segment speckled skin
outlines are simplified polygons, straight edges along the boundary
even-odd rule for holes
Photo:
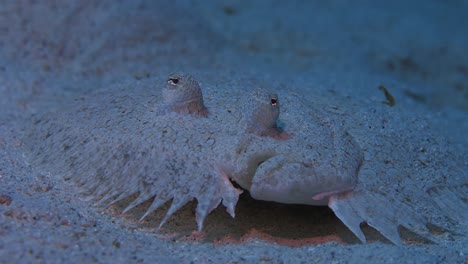
[[[106,203],[112,203],[136,193],[141,195],[127,207],[126,211],[147,200],[155,197],[152,205],[142,219],[172,198],[172,205],[161,225],[178,209],[194,198],[198,201],[196,217],[200,230],[205,216],[222,201],[234,218],[234,208],[241,191],[234,188],[223,171],[221,166],[234,159],[235,149],[231,147],[236,140],[225,133],[233,128],[218,125],[222,123],[215,110],[209,119],[202,100],[176,100],[174,105],[174,98],[184,98],[179,95],[165,96],[174,90],[170,83],[152,96],[148,95],[149,90],[141,90],[128,94],[125,86],[117,89],[111,97],[98,94],[77,100],[77,107],[72,108],[73,115],[69,115],[38,118],[35,123],[41,129],[35,137],[44,142],[34,150],[41,163],[53,164],[69,178],[76,180],[85,191],[91,191],[92,197]],[[193,90],[185,88],[192,83],[190,88],[199,89],[198,84],[188,75],[183,75],[178,85],[184,89],[179,89],[184,95],[188,90],[193,95]],[[197,108],[184,107],[185,102]],[[78,120],[88,120],[84,124]],[[169,82],[175,76],[171,75]]]
[[[196,220],[200,231],[207,215],[222,202],[231,216],[235,217],[235,206],[242,191],[233,186],[234,181],[250,193],[255,199],[295,204],[328,205],[361,241],[367,241],[358,224],[367,222],[395,244],[402,243],[396,227],[402,225],[428,238],[433,238],[426,228],[427,221],[403,203],[393,199],[391,203],[375,188],[379,183],[376,171],[384,169],[375,157],[382,154],[380,149],[364,150],[345,128],[345,119],[332,119],[330,113],[315,110],[306,115],[294,115],[286,108],[312,109],[296,96],[287,96],[283,101],[278,95],[260,90],[242,94],[231,93],[203,98],[199,85],[189,74],[179,73],[166,78],[167,85],[156,83],[146,85],[126,84],[99,91],[77,100],[63,111],[35,117],[33,132],[25,139],[26,145],[32,146],[33,160],[49,170],[63,174],[66,179],[73,179],[91,198],[102,204],[111,204],[135,194],[140,195],[124,209],[124,213],[147,200],[154,199],[142,219],[168,201],[172,203],[161,225],[175,212],[192,199],[197,199]],[[280,99],[287,110],[279,113]],[[357,133],[362,143],[368,135]],[[381,210],[382,206],[396,211]]]

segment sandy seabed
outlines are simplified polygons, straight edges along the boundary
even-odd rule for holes
[[[328,208],[278,204],[253,200],[248,194],[242,195],[233,220],[220,206],[208,217],[203,232],[197,232],[194,217],[195,203],[189,203],[159,231],[156,224],[164,217],[165,207],[140,224],[136,224],[144,206],[121,216],[125,201],[103,211],[84,201],[74,188],[59,177],[29,163],[22,147],[21,131],[27,130],[31,115],[60,108],[67,99],[113,84],[160,78],[175,70],[187,71],[196,76],[202,87],[215,87],[221,92],[242,85],[245,79],[273,89],[279,86],[311,99],[315,93],[334,95],[359,102],[368,101],[388,104],[395,100],[395,108],[406,116],[423,116],[435,135],[449,143],[443,149],[454,159],[438,161],[448,173],[444,182],[461,186],[468,185],[468,140],[468,60],[466,20],[467,3],[463,1],[399,1],[386,4],[371,1],[345,2],[275,1],[140,1],[3,1],[0,8],[0,262],[9,263],[322,263],[468,263],[467,223],[457,223],[455,233],[432,227],[433,233],[442,237],[442,243],[433,244],[401,228],[405,246],[395,246],[368,225],[362,225],[369,243],[363,245]],[[382,85],[391,93],[392,100],[377,88]],[[466,196],[460,208],[466,207]]]

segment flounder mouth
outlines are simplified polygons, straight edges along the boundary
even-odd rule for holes
[[[288,204],[324,205],[328,205],[330,196],[345,192],[351,191],[356,184],[355,178],[346,179],[335,175],[322,175],[313,167],[306,163],[291,161],[291,158],[283,155],[270,156],[259,163],[257,169],[252,177],[250,186],[248,189],[253,198],[259,200],[271,201]]]

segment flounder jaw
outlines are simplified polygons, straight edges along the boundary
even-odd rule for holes
[[[208,111],[204,104],[202,92],[198,83],[191,75],[183,73],[174,73],[169,75],[166,85],[163,90],[162,96],[163,94],[164,105],[163,107],[165,111],[174,112],[182,114],[188,114],[200,117],[208,117]]]
[[[304,162],[301,162],[298,157],[290,157],[282,155],[276,155],[261,163],[258,167],[252,179],[252,183],[249,190],[251,195],[254,199],[261,200],[272,201],[289,204],[324,205],[328,205],[330,196],[335,194],[349,191],[353,189],[357,183],[357,177],[343,177],[332,175],[321,175],[311,166]]]

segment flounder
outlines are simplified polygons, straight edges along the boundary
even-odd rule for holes
[[[139,196],[124,209],[124,213],[150,199],[152,203],[141,218],[143,219],[167,202],[173,201],[160,225],[189,201],[197,199],[196,220],[200,231],[207,215],[222,203],[232,217],[240,194],[246,189],[254,199],[293,204],[320,205],[329,206],[342,221],[363,243],[366,239],[359,226],[365,221],[394,243],[401,243],[397,227],[401,225],[429,239],[434,238],[426,228],[427,220],[402,201],[385,197],[373,178],[382,176],[377,173],[387,168],[381,166],[380,151],[385,153],[390,150],[363,146],[368,137],[356,132],[361,140],[356,140],[347,129],[350,124],[339,114],[334,117],[322,109],[315,109],[294,95],[285,95],[284,100],[274,93],[260,89],[248,90],[244,92],[228,91],[222,95],[211,94],[205,97],[197,81],[188,73],[175,73],[168,76],[166,85],[123,85],[95,92],[77,99],[63,110],[34,116],[34,128],[25,140],[26,145],[31,146],[33,161],[52,172],[63,174],[66,179],[71,179],[94,200],[100,204],[109,205],[133,195]],[[299,116],[294,115],[293,107],[311,113]]]

